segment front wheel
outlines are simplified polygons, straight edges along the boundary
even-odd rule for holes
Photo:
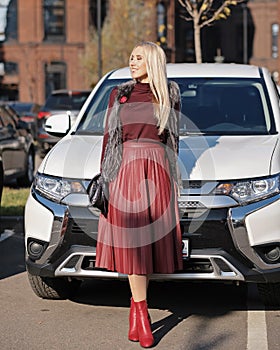
[[[258,288],[259,294],[263,302],[266,306],[275,306],[279,307],[280,305],[280,284],[279,282],[277,283],[258,283]]]
[[[0,209],[1,207],[1,203],[2,193],[4,185],[4,179],[3,168],[1,160],[0,163]]]
[[[32,184],[34,177],[34,168],[35,170],[34,163],[34,156],[31,150],[30,150],[27,156],[25,172],[23,176],[17,179],[17,182],[19,186],[24,187],[28,187]]]
[[[39,297],[45,299],[66,299],[76,294],[80,286],[81,281],[75,280],[69,280],[65,278],[54,278],[44,277],[32,275],[28,272],[28,278],[32,289],[35,294]]]

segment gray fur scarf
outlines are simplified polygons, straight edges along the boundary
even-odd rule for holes
[[[128,81],[118,86],[118,90],[112,110],[109,116],[108,125],[108,131],[109,135],[102,164],[102,174],[105,181],[109,182],[115,179],[118,173],[122,160],[122,127],[119,115],[119,110],[121,107],[120,99],[124,96],[128,99],[135,85],[135,81]],[[180,92],[177,83],[172,81],[168,83],[171,106],[170,113],[165,132],[161,133],[166,135],[165,140],[166,150],[170,165],[172,175],[176,182],[178,182],[178,174],[177,161],[179,137],[178,122],[178,117],[174,108],[175,104],[180,103]]]

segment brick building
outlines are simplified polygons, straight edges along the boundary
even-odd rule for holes
[[[97,0],[1,0],[0,5],[6,16],[0,19],[1,26],[0,31],[0,99],[17,99],[21,101],[32,101],[43,104],[47,95],[54,89],[62,88],[75,89],[88,89],[87,73],[82,67],[80,59],[90,38],[90,25],[96,25]],[[225,21],[217,21],[213,26],[204,28],[202,32],[202,54],[204,62],[214,62],[219,54],[225,62],[251,63],[268,67],[270,71],[276,74],[280,71],[278,48],[279,37],[278,33],[279,25],[279,0],[250,0],[248,4],[238,5],[232,9],[232,15]],[[183,9],[177,0],[148,0],[143,3],[152,5],[153,17],[155,23],[151,23],[151,33],[149,40],[157,41],[165,48],[169,62],[193,62],[195,58],[193,40],[192,22],[187,22],[182,19]],[[102,18],[115,15],[110,10],[110,1],[101,0],[102,9],[101,14]]]
[[[7,24],[5,30],[5,38],[1,48],[1,55],[4,74],[1,81],[2,89],[2,98],[17,98],[22,101],[35,101],[42,104],[50,91],[56,88],[82,89],[89,88],[85,84],[85,73],[79,63],[79,57],[83,52],[85,43],[89,40],[89,27],[90,21],[89,0],[58,0],[54,1],[32,0],[10,0],[7,10]],[[4,96],[8,92],[10,96]]]
[[[280,70],[279,49],[278,51],[279,43],[279,21],[280,9],[278,0],[250,0],[248,7],[250,8],[254,22],[255,28],[255,32],[253,50],[253,54],[250,63],[267,67],[271,73],[275,73],[275,77],[279,75]]]

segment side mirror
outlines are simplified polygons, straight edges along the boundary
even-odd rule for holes
[[[57,114],[53,115],[46,119],[46,121],[44,127],[45,131],[52,136],[61,137],[65,136],[69,131],[71,127],[71,122],[70,115],[67,113],[60,113],[62,114]]]

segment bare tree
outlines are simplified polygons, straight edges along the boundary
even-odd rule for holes
[[[211,25],[214,22],[221,19],[226,19],[230,16],[231,12],[231,6],[234,6],[244,1],[245,0],[219,0],[221,1],[213,0],[178,0],[181,5],[185,8],[186,12],[186,16],[181,16],[187,21],[193,21],[194,34],[195,54],[197,63],[202,63],[201,46],[201,29],[205,26]]]
[[[155,0],[144,1],[138,0],[133,1],[129,0],[117,0],[119,1],[109,0],[109,6],[110,12],[105,19],[102,29],[102,61],[103,73],[107,72],[114,69],[127,66],[130,53],[134,46],[141,40],[151,40],[153,33],[151,30],[151,21],[154,16],[155,6],[154,7]],[[91,27],[91,39],[86,47],[85,54],[81,57],[82,65],[87,69],[88,73],[89,83],[93,86],[98,80],[98,35],[95,27]]]

